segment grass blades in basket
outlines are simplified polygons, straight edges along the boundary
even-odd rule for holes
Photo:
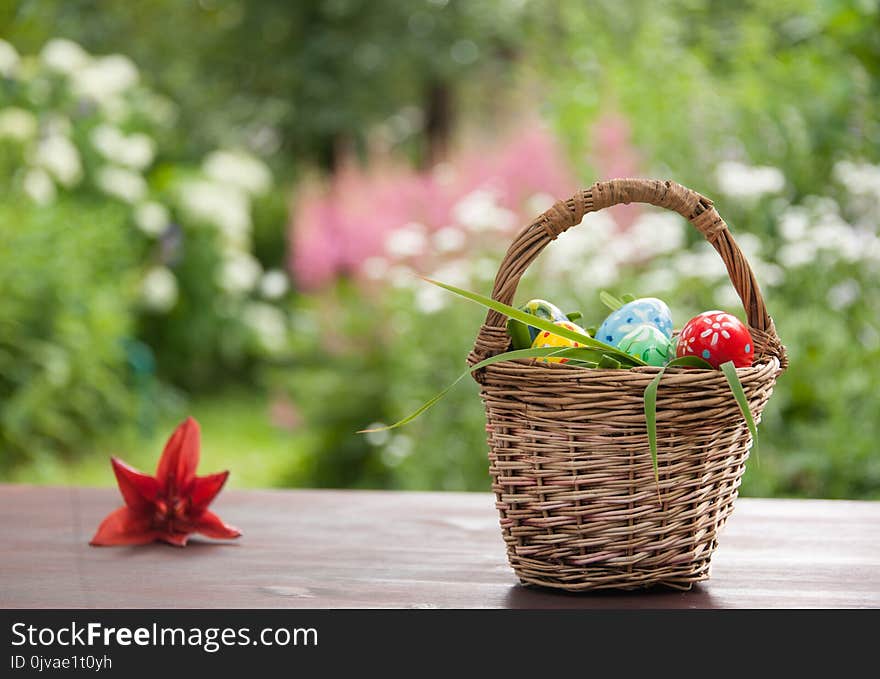
[[[625,303],[623,300],[604,290],[601,290],[599,294],[600,301],[613,312],[622,307]]]
[[[510,351],[483,360],[471,367],[460,375],[448,386],[423,404],[409,415],[395,423],[387,426],[361,430],[355,433],[369,433],[386,431],[400,427],[410,422],[441,400],[454,386],[471,373],[495,363],[526,358],[559,357],[570,359],[569,365],[573,365],[588,368],[595,368],[598,364],[596,360],[589,360],[596,357],[596,350],[576,348],[562,348],[548,347]]]
[[[555,324],[551,322],[526,313],[508,305],[472,292],[428,278],[423,279],[428,282],[483,306],[526,324],[571,340],[578,342],[588,348],[599,349],[604,353],[620,361],[621,365],[628,367],[639,365],[643,366],[648,364],[639,358],[626,353],[615,347],[590,337]]]
[[[656,415],[657,394],[660,382],[667,368],[674,367],[690,367],[714,370],[713,366],[701,358],[694,356],[687,356],[674,359],[660,369],[657,374],[646,387],[643,398],[647,432],[649,441],[649,446],[658,494],[658,502],[660,499]]]
[[[731,390],[744,417],[750,433],[752,437],[756,460],[758,459],[757,450],[757,430],[744,390],[736,372],[736,368],[732,361],[721,364],[720,369],[724,374],[727,380]]]

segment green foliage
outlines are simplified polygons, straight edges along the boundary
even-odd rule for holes
[[[36,51],[48,38],[61,35],[77,40],[93,53],[124,52],[144,68],[151,84],[180,104],[176,144],[192,162],[217,145],[244,145],[264,155],[280,151],[296,160],[331,164],[341,142],[364,145],[371,127],[386,122],[393,141],[411,141],[421,156],[424,138],[415,133],[436,123],[414,107],[430,107],[430,99],[441,91],[439,106],[450,117],[458,107],[454,90],[470,80],[474,93],[491,103],[491,95],[483,86],[486,79],[497,80],[509,72],[523,25],[522,8],[499,0],[464,0],[413,2],[406,0],[334,0],[330,2],[299,2],[224,0],[197,3],[166,0],[122,4],[108,0],[72,0],[62,3],[41,3],[22,0],[0,11],[0,33],[18,44],[23,51]]]
[[[58,199],[38,208],[20,197],[32,155],[16,141],[0,140],[0,276],[5,297],[0,307],[0,464],[89,450],[112,423],[133,420],[150,401],[151,356],[164,382],[209,393],[225,382],[266,383],[288,394],[302,414],[303,427],[289,438],[289,464],[269,465],[279,483],[328,486],[487,489],[483,415],[475,383],[465,380],[408,428],[364,437],[353,432],[409,413],[458,374],[483,315],[477,309],[420,304],[423,283],[363,290],[345,280],[327,293],[268,300],[256,288],[230,293],[223,283],[229,208],[198,218],[185,208],[186,182],[205,179],[202,160],[215,147],[242,148],[272,160],[280,182],[248,200],[248,239],[235,252],[255,256],[263,270],[284,265],[288,186],[316,165],[331,167],[340,147],[401,147],[420,163],[429,155],[430,139],[457,113],[493,128],[511,112],[528,116],[535,101],[566,142],[586,184],[616,168],[627,150],[638,159],[630,171],[675,179],[710,196],[744,245],[791,361],[763,415],[761,465],[750,463],[742,486],[744,494],[880,498],[880,418],[880,291],[877,261],[869,246],[877,232],[877,182],[865,189],[880,164],[880,53],[876,3],[858,1],[733,3],[710,0],[597,0],[591,3],[431,2],[344,0],[313,3],[70,0],[61,4],[22,0],[0,6],[0,33],[24,54],[35,54],[51,36],[76,39],[94,53],[125,52],[142,68],[124,122],[68,96],[57,77],[39,74],[36,58],[21,60],[25,72],[38,72],[39,84],[21,88],[8,78],[0,80],[0,104],[35,112],[41,133],[67,129],[83,163],[84,181],[68,188],[55,181]],[[522,279],[517,301],[539,296],[584,312],[584,326],[597,324],[607,313],[595,294],[602,288],[661,296],[669,302],[678,325],[707,307],[737,311],[722,264],[694,230],[658,249],[668,230],[635,223],[624,239],[564,234]],[[158,237],[137,230],[132,207],[102,191],[93,178],[105,161],[89,141],[95,125],[109,122],[157,141],[157,160],[143,171],[149,199],[165,205],[176,227]],[[721,164],[730,160],[779,172],[782,188],[748,195],[726,190]],[[144,305],[142,283],[155,267],[172,276],[178,297],[170,307]],[[475,290],[492,289],[482,265],[497,266],[506,241],[487,252],[464,253]],[[632,138],[609,151],[592,124],[610,117],[626,121]],[[861,189],[841,167],[841,160],[866,162]],[[624,241],[646,248],[643,258],[617,262]],[[809,213],[806,234],[784,227],[800,210]],[[230,405],[216,425],[244,417]],[[574,233],[602,226],[589,220]]]
[[[650,167],[700,191],[710,191],[707,181],[720,157],[732,154],[784,168],[793,190],[802,195],[824,185],[836,158],[869,155],[875,158],[880,141],[880,109],[875,105],[880,94],[880,43],[876,32],[877,10],[875,3],[790,0],[768,3],[740,3],[682,0],[603,0],[593,3],[555,3],[551,11],[555,30],[547,32],[542,24],[535,24],[533,39],[545,61],[540,68],[554,74],[549,110],[577,153],[592,146],[588,123],[603,113],[623,113],[632,125],[634,142]],[[603,163],[593,155],[592,167]]]
[[[0,473],[25,460],[34,463],[55,452],[72,453],[99,434],[109,431],[134,414],[138,395],[131,382],[125,340],[131,337],[133,321],[129,303],[136,289],[130,273],[133,254],[128,245],[125,212],[114,205],[85,207],[74,201],[62,201],[50,208],[36,208],[21,198],[0,203],[0,289],[4,290],[0,313]]]

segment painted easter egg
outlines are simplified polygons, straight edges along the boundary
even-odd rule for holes
[[[663,366],[675,356],[673,340],[656,327],[649,324],[641,324],[626,334],[617,345],[620,350],[644,360],[648,365],[657,366]]]
[[[548,321],[555,322],[568,320],[565,314],[553,304],[543,299],[533,299],[518,308],[522,311]],[[507,324],[508,332],[511,336],[514,349],[522,349],[530,347],[539,333],[539,329],[510,318]]]
[[[652,325],[658,329],[668,338],[672,336],[673,328],[671,313],[669,307],[660,299],[649,297],[637,299],[624,305],[612,313],[603,321],[596,334],[596,339],[614,346],[618,346],[623,337],[638,326],[645,324]]]
[[[579,347],[582,345],[577,342],[546,331],[541,331],[533,342],[532,348],[537,348],[556,347],[560,348],[567,347]],[[558,321],[554,324],[585,335],[589,334],[584,329],[577,325],[568,321]],[[570,358],[560,357],[543,357],[535,360],[547,363],[567,363]]]
[[[737,317],[719,310],[705,311],[691,319],[681,330],[676,353],[678,357],[694,355],[704,359],[716,368],[730,360],[737,367],[747,367],[752,365],[754,358],[754,343],[747,327]]]

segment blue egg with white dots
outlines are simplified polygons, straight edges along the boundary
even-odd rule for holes
[[[671,312],[666,303],[657,298],[649,297],[636,299],[624,305],[609,315],[603,322],[596,333],[595,338],[613,346],[617,346],[626,334],[638,326],[646,324],[654,326],[666,336],[671,339],[673,331]]]

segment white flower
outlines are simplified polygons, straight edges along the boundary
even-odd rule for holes
[[[25,174],[23,182],[23,189],[28,196],[35,202],[42,205],[50,203],[55,199],[56,193],[56,188],[51,178],[47,172],[40,168],[32,168]]]
[[[470,283],[471,272],[468,260],[460,259],[461,260],[450,261],[444,264],[433,272],[430,277],[438,281],[459,287],[468,287]],[[497,265],[497,262],[492,262],[493,269]]]
[[[779,230],[784,239],[791,241],[797,241],[806,237],[809,226],[809,216],[807,210],[800,206],[792,206],[784,211],[779,220]]]
[[[698,244],[694,250],[685,251],[678,254],[672,259],[671,265],[682,275],[709,281],[714,281],[725,276],[726,270],[718,253],[705,241]]]
[[[91,60],[90,56],[78,43],[62,38],[55,38],[46,43],[40,53],[40,58],[47,67],[60,73],[71,74],[85,67]]]
[[[15,107],[8,107],[0,110],[0,138],[4,138],[13,139],[19,141],[25,141],[32,138],[36,135],[38,128],[38,124],[36,116],[31,112],[27,110]]]
[[[381,456],[383,463],[392,467],[398,465],[411,455],[414,449],[414,443],[412,438],[405,434],[397,434],[392,436],[388,443],[382,451]]]
[[[643,213],[630,228],[625,237],[635,245],[637,251],[646,255],[660,254],[679,250],[685,245],[686,237],[685,232],[686,226],[685,221],[680,215],[670,212],[647,211]]]
[[[752,268],[756,276],[761,283],[768,287],[774,287],[780,285],[784,280],[785,276],[785,272],[783,268],[775,264],[765,261],[757,256],[749,260]]]
[[[146,168],[152,163],[155,152],[155,144],[152,138],[142,133],[136,133],[126,136],[116,127],[102,123],[94,128],[90,136],[92,144],[107,160],[139,170]]]
[[[247,250],[252,226],[250,214],[250,201],[245,193],[231,186],[227,186],[209,181],[191,181],[181,187],[180,199],[182,208],[192,219],[213,225],[220,230],[228,247]]]
[[[679,279],[676,273],[668,268],[656,268],[650,270],[640,277],[639,283],[637,288],[645,294],[657,294],[666,292],[674,289],[677,284]]]
[[[760,256],[762,245],[761,239],[753,233],[742,232],[737,234],[736,239],[736,243],[747,259],[751,260]]]
[[[777,254],[777,259],[785,268],[796,268],[812,262],[815,258],[817,253],[817,249],[814,243],[810,241],[802,241],[784,244],[779,250]]]
[[[855,195],[868,195],[880,200],[880,165],[872,165],[868,163],[858,163],[844,160],[836,163],[833,168],[833,175],[836,180],[845,186],[849,192]]]
[[[260,160],[248,154],[238,151],[215,151],[207,156],[203,163],[203,170],[208,177],[220,183],[232,185],[252,195],[263,195],[272,185],[272,175],[267,165]]]
[[[263,349],[272,353],[276,353],[284,349],[287,338],[287,327],[284,314],[278,309],[270,304],[259,302],[252,302],[245,306],[242,316],[245,323],[252,331]]]
[[[716,170],[716,182],[720,190],[728,196],[747,199],[757,198],[764,194],[781,192],[785,185],[784,175],[778,168],[767,166],[750,166],[734,161],[727,161],[719,164]]]
[[[412,222],[404,226],[389,233],[385,241],[385,249],[390,257],[401,259],[420,255],[425,252],[428,242],[425,233],[425,227],[419,223]]]
[[[859,297],[861,293],[860,287],[857,281],[853,279],[847,279],[833,287],[828,291],[827,298],[829,305],[836,310],[842,310],[852,305]]]
[[[713,296],[714,300],[721,309],[727,309],[742,307],[742,302],[734,287],[728,282],[715,289]]]
[[[0,76],[11,77],[16,73],[20,60],[17,50],[7,41],[0,39]]]
[[[258,260],[247,252],[233,252],[228,254],[220,269],[217,281],[221,288],[227,292],[233,294],[245,293],[253,289],[261,277],[262,268]]]
[[[427,284],[416,291],[415,298],[415,305],[418,310],[425,314],[432,314],[444,308],[447,304],[447,293],[439,288]]]
[[[382,446],[389,440],[390,436],[389,430],[384,430],[378,431],[370,431],[364,435],[368,443],[373,446]],[[374,422],[367,426],[367,430],[380,429],[386,427],[385,423],[379,422]]]
[[[126,202],[133,204],[137,203],[145,198],[148,191],[146,182],[141,175],[125,168],[108,165],[97,170],[95,179],[97,186],[105,193]]]
[[[77,95],[90,99],[101,104],[112,104],[114,99],[135,85],[139,79],[138,69],[128,57],[121,55],[111,55],[95,59],[72,74],[72,88]]]
[[[544,212],[554,205],[555,199],[553,196],[547,193],[535,193],[526,202],[526,208],[529,214],[537,215]]]
[[[274,300],[280,298],[287,293],[289,286],[288,277],[283,271],[275,269],[266,272],[263,276],[260,282],[260,292],[265,298]]]
[[[565,274],[579,272],[587,260],[593,257],[601,257],[605,246],[616,234],[617,226],[612,217],[606,212],[596,212],[587,214],[579,225],[564,232],[541,255],[541,266],[548,272]]]
[[[387,272],[387,278],[393,287],[398,288],[413,288],[417,282],[416,276],[414,270],[404,265],[398,264],[389,268]]]
[[[169,311],[176,303],[178,296],[178,288],[177,281],[173,273],[167,267],[157,266],[150,270],[143,279],[141,287],[141,297],[144,305],[155,311],[162,312]]]
[[[364,275],[371,280],[378,280],[384,277],[388,270],[388,263],[386,259],[381,257],[369,257],[363,261],[361,268]]]
[[[35,164],[41,166],[54,176],[59,183],[66,187],[70,187],[78,183],[82,176],[82,167],[78,150],[72,142],[67,137],[60,134],[54,134],[41,140],[35,149],[32,160]]]
[[[627,233],[620,233],[616,237],[609,240],[602,249],[601,253],[594,253],[595,255],[610,259],[618,265],[627,263],[635,260],[639,249],[639,243]]]
[[[467,237],[463,230],[451,226],[446,226],[435,232],[432,238],[434,249],[442,253],[452,252],[461,250],[466,243]]]
[[[509,211],[498,206],[496,202],[495,194],[485,190],[476,190],[462,198],[453,208],[452,212],[455,220],[464,227],[477,232],[495,229],[500,230],[505,230],[514,226],[516,222],[516,215]]]
[[[495,278],[498,271],[498,262],[496,259],[489,257],[481,257],[474,262],[472,272],[477,279],[481,279],[485,281],[493,281]]]
[[[157,202],[150,201],[139,204],[135,209],[134,214],[134,218],[137,225],[140,230],[147,235],[154,237],[161,235],[166,231],[170,221],[170,214],[167,208],[163,205]]]
[[[580,278],[580,283],[585,289],[594,288],[611,285],[617,281],[619,276],[619,271],[617,265],[612,259],[600,256],[587,261],[577,273]]]
[[[826,214],[821,217],[819,222],[815,225],[810,237],[818,249],[829,251],[838,255],[847,261],[854,262],[863,257],[863,249],[867,243],[866,234],[860,233],[836,214]]]

